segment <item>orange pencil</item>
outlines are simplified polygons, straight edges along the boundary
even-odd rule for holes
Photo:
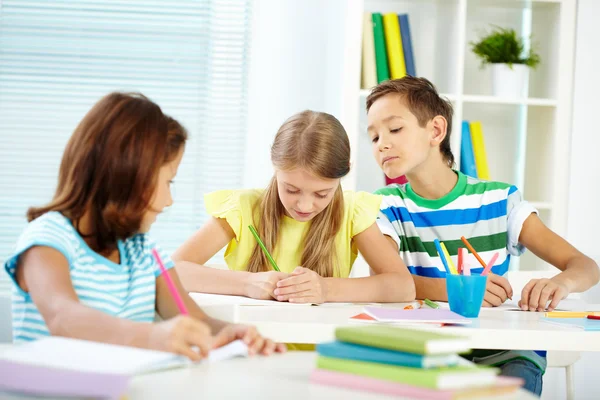
[[[486,264],[478,254],[468,241],[463,235],[461,238],[461,240],[471,252],[482,266],[485,270],[486,267]]]

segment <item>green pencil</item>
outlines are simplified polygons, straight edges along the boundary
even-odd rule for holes
[[[424,301],[426,305],[427,305],[432,308],[436,309],[439,308],[439,305],[436,303],[428,299],[425,299]]]
[[[274,271],[280,272],[280,270],[278,267],[276,263],[268,251],[263,243],[254,227],[250,224],[248,227],[255,238],[268,259],[273,267]]]

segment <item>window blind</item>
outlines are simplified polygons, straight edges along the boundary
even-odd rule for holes
[[[64,146],[79,121],[99,98],[114,90],[141,92],[159,104],[164,112],[179,120],[189,131],[190,137],[183,160],[173,186],[174,205],[158,218],[150,233],[171,253],[206,220],[202,194],[216,189],[241,187],[245,140],[251,11],[251,0],[146,1],[90,0],[0,0],[0,172],[0,263],[10,255],[18,237],[26,225],[25,212],[30,205],[43,205],[50,200],[55,190],[59,165]],[[4,270],[0,275],[0,293],[9,289],[9,282]]]

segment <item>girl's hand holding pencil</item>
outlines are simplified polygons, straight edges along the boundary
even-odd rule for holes
[[[245,292],[246,297],[264,300],[277,300],[277,296],[273,293],[277,287],[277,283],[281,280],[291,276],[290,274],[273,271],[269,271],[267,272],[249,273],[246,279]]]
[[[309,303],[320,304],[327,301],[327,286],[324,278],[314,271],[301,267],[297,267],[292,273],[290,277],[282,280],[277,283],[277,288],[274,292],[278,301],[288,301],[294,303]]]
[[[269,339],[264,338],[260,335],[255,327],[241,324],[229,324],[224,327],[215,335],[213,343],[213,348],[217,348],[239,339],[243,341],[248,347],[249,355],[261,354],[262,355],[269,355],[275,352],[282,353],[286,351],[286,346],[282,343],[276,343]]]
[[[210,327],[205,323],[194,318],[184,315],[179,315],[171,319],[150,325],[150,330],[148,344],[148,348],[156,350],[169,352],[179,354],[187,357],[193,361],[198,361],[207,356],[213,345],[213,340]]]

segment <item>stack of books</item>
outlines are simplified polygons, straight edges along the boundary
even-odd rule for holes
[[[336,341],[317,345],[317,367],[310,376],[312,382],[321,384],[375,392],[396,396],[403,396],[420,399],[451,399],[511,397],[524,383],[522,379],[498,376],[499,369],[486,366],[478,366],[458,356],[470,351],[467,339],[452,335],[390,326],[359,326],[336,328]]]

